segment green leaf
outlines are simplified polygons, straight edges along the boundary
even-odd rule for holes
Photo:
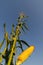
[[[2,54],[1,52],[0,55]]]
[[[17,47],[21,48],[22,52],[23,51],[22,44],[24,44],[29,47],[31,46],[29,45],[28,45],[26,41],[22,40],[17,40],[17,42],[21,45]]]
[[[16,48],[20,48],[23,52],[23,48],[20,46],[16,46]]]
[[[3,27],[4,25],[4,32],[6,32],[6,23],[4,23]]]
[[[24,28],[22,27],[23,32],[25,32]]]
[[[5,39],[4,38],[0,45],[0,49],[4,43]]]
[[[20,46],[17,47],[21,48],[22,52],[23,50],[22,45],[20,40],[17,40],[17,41]]]
[[[4,23],[3,27],[4,25],[4,29],[6,27],[6,23]]]
[[[26,23],[23,23],[23,27],[24,26],[26,30],[30,30],[29,29]]]
[[[27,44],[28,43],[23,40],[21,40],[19,41],[23,43],[21,44],[24,44],[29,47],[31,46]]]

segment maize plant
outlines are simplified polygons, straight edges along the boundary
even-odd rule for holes
[[[21,65],[22,63],[27,60],[28,57],[30,57],[31,54],[33,53],[34,50],[34,46],[31,45],[31,46],[27,44],[27,42],[23,40],[20,39],[20,35],[22,30],[23,30],[23,32],[25,32],[24,27],[25,29],[29,30],[27,25],[26,25],[25,20],[22,20],[28,17],[28,16],[25,15],[24,13],[21,13],[19,16],[17,20],[18,23],[17,23],[16,28],[14,29],[14,24],[12,24],[12,30],[10,34],[10,36],[8,35],[8,32],[6,31],[6,24],[4,24],[4,38],[3,41],[0,43],[0,50],[2,47],[5,41],[6,47],[4,49],[2,53],[0,52],[0,64],[2,64],[2,61],[4,59],[5,60],[5,64],[4,65],[14,65],[14,63],[13,63],[13,59],[16,54],[16,50],[18,48],[19,51],[19,47],[23,51],[20,53],[15,62],[15,65]],[[28,48],[24,50],[23,48],[23,45],[26,45]],[[8,49],[8,46],[9,46],[9,49]],[[17,45],[17,43],[19,44]],[[10,46],[9,45],[10,45]]]

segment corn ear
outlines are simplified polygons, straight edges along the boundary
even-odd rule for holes
[[[16,63],[16,65],[20,65],[21,64],[26,60],[27,60],[28,56],[29,58],[30,56],[33,52],[34,50],[34,46],[30,46],[30,47],[23,51],[18,57]]]

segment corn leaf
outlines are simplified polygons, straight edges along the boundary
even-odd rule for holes
[[[22,52],[23,50],[22,45],[20,40],[17,40],[17,41],[20,46],[17,47],[21,48]]]
[[[5,39],[4,38],[1,44],[0,45],[0,49],[4,43]]]
[[[18,46],[15,48],[20,48],[23,52],[23,48],[20,46]]]
[[[24,28],[22,27],[23,32],[25,32]]]
[[[24,28],[27,30],[29,30],[29,29],[26,23],[23,23]]]
[[[23,43],[21,44],[24,44],[29,47],[31,46],[27,44],[28,43],[23,40],[21,40],[19,41]]]
[[[3,26],[4,28],[4,33],[6,33],[6,24],[5,22]]]

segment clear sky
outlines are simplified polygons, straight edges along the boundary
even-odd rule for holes
[[[25,33],[27,34],[24,34],[20,37],[24,37],[21,39],[25,39],[23,40],[27,41],[28,44],[33,45],[35,46],[35,50],[33,54],[32,54],[30,58],[28,58],[28,60],[21,65],[27,65],[25,64],[30,65],[43,65],[43,0],[0,0],[0,43],[3,38],[3,23],[6,22],[7,26],[7,31],[10,32],[11,31],[11,27],[12,23],[16,24],[17,22],[17,18],[19,14],[19,13],[23,11],[25,14],[29,16],[28,22],[27,20],[26,23],[28,24],[30,31],[28,32]],[[23,36],[23,35],[24,35],[25,36]]]

